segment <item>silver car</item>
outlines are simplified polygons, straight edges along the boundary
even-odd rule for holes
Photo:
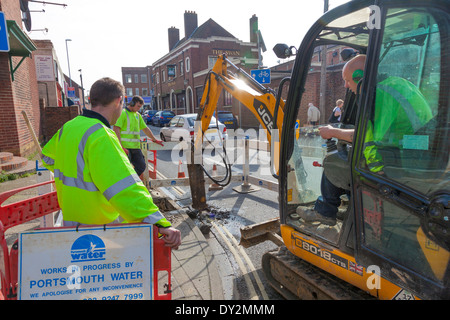
[[[197,114],[195,113],[188,114],[178,115],[171,119],[168,126],[161,128],[160,133],[161,140],[166,141],[191,141],[194,135],[195,122],[197,118]],[[211,119],[209,127],[205,133],[204,142],[206,139],[212,142],[215,141],[215,143],[220,142],[227,139],[228,137],[226,126],[222,122],[218,121],[214,116]]]

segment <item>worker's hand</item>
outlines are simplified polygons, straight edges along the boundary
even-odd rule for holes
[[[153,142],[162,146],[164,146],[163,141],[161,140],[153,140]]]
[[[122,148],[128,157],[129,153],[128,149],[122,147]]]
[[[326,125],[328,126],[319,127],[318,129],[320,134],[323,139],[330,139],[335,137],[334,132],[335,132],[335,128],[330,125]]]
[[[172,227],[165,228],[159,227],[159,233],[163,235],[163,239],[165,243],[165,246],[168,246],[175,250],[177,250],[179,246],[181,243],[181,232],[178,230]]]

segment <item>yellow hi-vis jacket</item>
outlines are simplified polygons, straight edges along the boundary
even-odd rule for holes
[[[135,172],[112,129],[105,125],[106,119],[102,122],[100,118],[83,116],[86,112],[63,125],[63,126],[43,148],[43,163],[45,167],[54,172],[58,200],[65,220],[87,224],[101,225],[110,223],[120,216],[128,223],[145,222],[158,225],[162,227],[172,226],[159,211],[158,207],[154,204],[150,194]],[[86,114],[99,114],[88,110]]]
[[[116,122],[115,126],[120,127],[121,131],[120,133],[122,146],[127,149],[140,149],[140,130],[141,130],[147,127],[141,115],[137,112],[131,112],[127,108],[123,109],[120,117]]]
[[[403,140],[405,135],[413,135],[429,121],[433,118],[431,109],[426,99],[417,87],[408,80],[398,77],[392,76],[377,84],[374,117],[373,123],[369,121],[368,124],[364,147],[364,153],[369,171],[376,172],[383,170],[384,166],[382,158],[377,149],[390,146],[403,149]]]

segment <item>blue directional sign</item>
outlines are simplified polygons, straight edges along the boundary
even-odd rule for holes
[[[251,70],[251,74],[252,78],[256,80],[258,83],[263,84],[270,84],[271,82],[271,70],[269,69],[258,69],[256,70]]]
[[[67,96],[70,98],[74,98],[76,97],[75,92],[75,88],[73,87],[68,87]]]
[[[9,52],[10,50],[9,42],[7,25],[6,24],[6,20],[3,12],[0,12],[0,52]]]

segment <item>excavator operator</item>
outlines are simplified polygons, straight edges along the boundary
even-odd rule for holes
[[[397,77],[389,77],[377,84],[375,110],[373,118],[373,123],[369,120],[364,143],[364,155],[366,159],[366,165],[371,172],[381,175],[385,174],[383,160],[377,149],[378,145],[389,145],[399,148],[403,136],[412,134],[432,118],[432,112],[426,100],[417,88],[407,80]],[[336,186],[323,174],[321,181],[321,195],[317,199],[313,210],[309,208],[301,206],[297,208],[297,212],[305,222],[319,222],[333,227],[336,223],[336,217],[341,201],[340,196],[346,193],[349,195],[349,191]],[[356,95],[359,81],[363,78],[366,56],[361,54],[348,61],[344,67],[342,73],[345,88],[349,89]],[[329,125],[319,128],[321,137],[325,139],[336,138],[350,143],[353,141],[354,129],[348,129],[336,128]]]

